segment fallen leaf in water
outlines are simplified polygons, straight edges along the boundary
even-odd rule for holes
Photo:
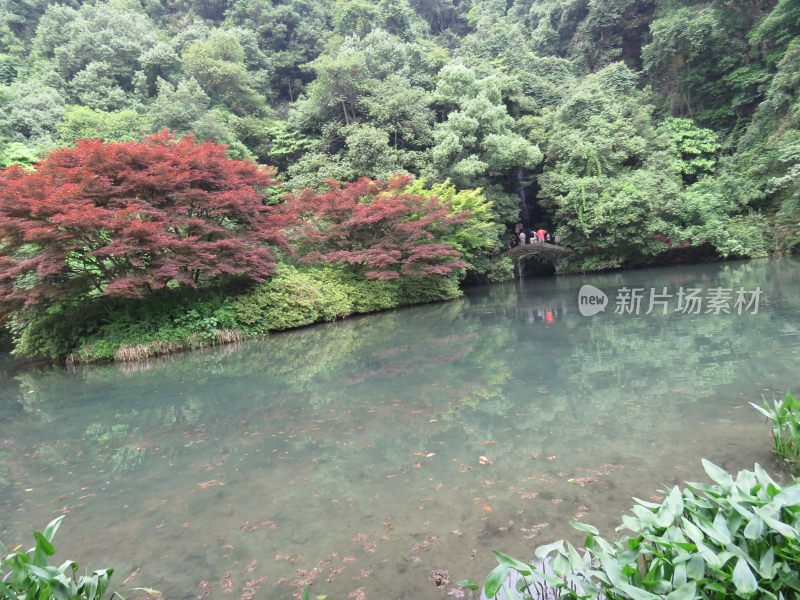
[[[482,445],[495,445],[496,443],[496,441],[489,440],[480,442]]]
[[[455,529],[456,530],[452,530],[451,533],[452,534],[456,536],[462,536],[463,534],[463,532],[461,530]]]
[[[221,584],[226,587],[225,588],[222,593],[230,593],[234,587],[234,583],[231,577],[230,571],[224,574]]]
[[[432,452],[428,452],[425,456],[426,458],[430,458],[436,455],[436,453]]]
[[[493,463],[492,462],[488,457],[481,455],[478,459],[479,464],[484,465],[490,465]]]
[[[365,588],[361,587],[353,591],[348,594],[348,599],[353,600],[366,600],[367,597]]]
[[[552,461],[556,459],[557,458],[556,455],[549,455],[545,458],[549,461]]]
[[[485,505],[481,507],[483,508],[482,509],[486,511],[492,511],[492,507],[489,505]]]
[[[124,580],[123,581],[121,585],[125,586],[129,583],[139,574],[141,569],[137,568]]]
[[[240,600],[251,600],[255,597],[258,590],[267,580],[267,576],[263,576],[259,578],[247,581],[242,590],[242,595],[240,596]]]
[[[202,482],[197,485],[202,489],[206,489],[213,486],[222,486],[225,484],[217,480],[209,480],[211,481]]]

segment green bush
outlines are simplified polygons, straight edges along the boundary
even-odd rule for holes
[[[531,565],[495,551],[499,565],[488,575],[484,588],[487,598],[495,598],[502,589],[507,600],[556,597],[649,600],[716,599],[756,597],[774,599],[796,597],[800,592],[800,482],[794,481],[782,489],[758,464],[753,472],[741,470],[735,478],[714,464],[703,460],[704,469],[715,484],[689,483],[682,492],[676,485],[661,504],[637,500],[631,515],[624,515],[621,528],[633,532],[611,543],[599,536],[597,528],[572,521],[573,527],[587,534],[583,553],[562,540],[536,548],[535,554],[539,562]],[[471,582],[462,582],[466,587],[475,587]]]
[[[237,325],[228,294],[242,293],[234,289],[184,290],[168,290],[147,298],[126,300],[102,298],[81,305],[55,306],[24,323],[15,323],[13,329],[15,336],[14,354],[45,357],[56,359],[70,356],[78,362],[113,360],[122,346],[154,345],[152,354],[160,353],[155,347],[178,349],[214,344],[220,330],[234,329]]]
[[[401,304],[400,285],[399,281],[369,280],[360,275],[350,271],[343,270],[336,272],[342,284],[348,291],[349,297],[353,300],[353,313],[366,313],[395,308]]]
[[[253,332],[262,333],[272,330],[281,330],[304,326],[319,321],[329,321],[349,315],[353,312],[352,303],[347,289],[333,274],[322,269],[311,269],[303,270],[287,265],[281,265],[274,276],[267,282],[235,300],[234,307],[237,321]]]
[[[453,299],[461,294],[456,277],[403,278],[395,281],[367,280],[361,275],[343,268],[329,267],[299,267],[283,264],[269,281],[249,289],[233,284],[223,288],[192,290],[167,290],[145,298],[123,300],[103,298],[81,305],[55,306],[34,318],[13,325],[15,354],[83,362],[96,362],[114,360],[135,360],[185,349],[197,348],[274,331],[299,327],[322,321],[332,321],[356,313],[365,313],[394,308],[403,305]]]
[[[56,553],[52,542],[55,534],[64,518],[62,515],[50,523],[43,532],[34,532],[36,546],[25,552],[13,551],[3,558],[0,564],[0,598],[19,600],[99,600],[104,597],[109,586],[113,568],[97,570],[90,575],[78,576],[78,563],[68,560],[57,567],[49,564],[49,558]]]
[[[400,281],[400,292],[401,304],[416,304],[448,300],[460,297],[463,293],[459,287],[458,279],[452,275],[445,277],[426,277],[422,278],[412,277],[402,278]]]
[[[800,466],[800,403],[788,392],[783,400],[774,400],[772,408],[765,402],[763,408],[752,403],[750,404],[764,415],[772,425],[772,433],[775,453],[782,459],[791,465],[794,470],[798,470]]]

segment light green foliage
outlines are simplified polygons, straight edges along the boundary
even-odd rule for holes
[[[763,215],[753,213],[729,216],[705,225],[704,237],[712,244],[721,258],[766,257],[770,248],[770,243],[768,237],[768,224]]]
[[[88,138],[99,138],[109,142],[139,140],[148,129],[146,118],[136,111],[131,109],[109,112],[96,110],[83,106],[68,106],[65,112],[63,119],[58,128],[60,138],[64,143],[72,144],[78,140]]]
[[[14,165],[30,166],[37,162],[39,158],[36,152],[29,147],[21,143],[17,142],[4,143],[0,142],[0,168],[6,167]]]
[[[404,277],[399,280],[401,304],[406,305],[451,300],[463,294],[459,286],[459,280],[454,274],[448,276],[436,277]]]
[[[179,133],[187,133],[192,131],[194,124],[202,118],[209,109],[210,99],[194,78],[182,81],[175,86],[164,80],[158,80],[158,94],[149,110],[152,130],[169,129]]]
[[[210,108],[211,99],[194,79],[183,80],[174,87],[164,79],[158,79],[158,95],[149,108],[149,126],[151,131],[167,129],[180,133],[190,133],[200,140],[207,140],[227,144],[229,148],[229,155],[233,158],[241,158],[250,156],[250,151],[237,137],[234,131],[239,120],[234,116],[217,108]]]
[[[283,264],[270,281],[257,287],[253,292],[235,301],[234,306],[237,320],[255,332],[263,333],[272,330],[281,330],[303,326],[319,321],[330,321],[347,316],[353,311],[351,302],[345,288],[323,271],[302,270]]]
[[[321,321],[332,321],[354,313],[388,309],[403,305],[452,299],[460,295],[457,279],[449,277],[405,278],[395,281],[371,281],[346,270],[309,267],[303,269],[283,264],[270,281],[237,299],[233,305],[237,321],[245,328],[256,333],[299,327]]]
[[[686,187],[677,195],[668,199],[661,207],[670,226],[665,230],[672,239],[698,246],[707,243],[714,247],[717,253],[724,258],[751,257],[764,257],[770,248],[768,237],[768,224],[763,215],[750,212],[741,213],[745,209],[740,203],[736,188],[738,181],[724,174],[717,177],[705,177]]]
[[[183,52],[182,61],[186,74],[196,80],[212,101],[221,103],[237,114],[245,114],[251,112],[258,112],[266,107],[265,101],[253,88],[250,74],[245,63],[245,52],[235,32],[222,30],[213,31],[208,40],[194,42]]]
[[[698,127],[689,119],[681,118],[671,118],[666,120],[662,126],[674,147],[674,152],[681,162],[681,171],[687,180],[693,181],[699,176],[711,174],[715,171],[716,163],[716,155],[720,147],[716,134],[712,130]]]
[[[64,600],[100,600],[106,596],[113,570],[112,568],[96,570],[90,575],[79,575],[79,565],[71,560],[63,561],[59,567],[49,564],[49,557],[53,556],[56,550],[52,543],[55,535],[65,516],[61,516],[49,523],[43,532],[34,532],[36,546],[27,551],[12,551],[0,561],[0,592],[3,598],[13,599],[24,598],[47,600],[53,599]]]
[[[425,181],[417,178],[406,188],[407,192],[417,195],[435,196],[448,205],[452,214],[466,213],[465,222],[459,225],[450,237],[443,239],[445,243],[459,251],[465,260],[477,274],[491,281],[500,281],[508,279],[509,261],[499,265],[497,255],[503,248],[500,238],[505,228],[498,220],[493,209],[493,205],[480,190],[458,190],[448,181],[427,187]]]
[[[562,540],[538,547],[535,552],[538,561],[532,565],[495,551],[499,565],[487,577],[483,592],[492,599],[505,589],[505,596],[527,600],[559,594],[561,598],[613,598],[639,600],[707,598],[711,600],[758,597],[771,598],[790,597],[800,591],[797,573],[800,568],[800,550],[796,516],[800,508],[800,483],[793,481],[782,488],[757,464],[753,472],[744,470],[733,476],[709,461],[702,460],[712,484],[688,483],[685,489],[664,490],[665,498],[661,504],[637,499],[631,514],[623,516],[621,528],[632,532],[611,543],[603,539],[595,527],[572,521],[572,527],[586,535],[583,553]],[[509,588],[516,589],[516,595],[509,596]]]
[[[288,121],[249,116],[236,118],[233,125],[238,138],[264,162],[284,169],[295,162],[299,157],[313,148],[318,142],[317,138],[300,132],[293,124]]]
[[[787,393],[783,399],[774,399],[772,407],[765,401],[762,407],[752,403],[750,404],[765,416],[771,426],[775,453],[783,460],[789,463],[795,471],[800,470],[800,403],[792,395]]]
[[[792,0],[778,0],[774,5],[771,10],[752,30],[749,34],[749,41],[763,48],[765,52],[767,63],[771,66],[779,62],[785,54],[788,46],[796,39],[800,25],[800,6]]]
[[[435,126],[433,145],[430,150],[430,164],[421,169],[424,177],[441,180],[449,179],[460,188],[481,187],[494,204],[496,213],[501,222],[510,224],[519,220],[518,175],[538,167],[542,159],[542,153],[537,145],[522,135],[504,103],[504,93],[513,80],[495,73],[484,76],[463,64],[453,62],[441,69],[433,97],[434,104],[447,114],[447,118]]]
[[[675,5],[662,4],[651,26],[651,41],[641,49],[644,68],[655,88],[667,98],[674,113],[689,114],[701,122],[730,127],[739,119],[748,117],[759,100],[764,85],[769,79],[770,73],[756,58],[759,54],[748,42],[748,34],[762,16],[758,6],[738,0],[711,0],[699,3],[680,2]]]

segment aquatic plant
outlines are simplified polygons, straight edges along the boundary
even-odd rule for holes
[[[800,592],[800,482],[796,481],[782,488],[756,463],[754,472],[743,470],[734,477],[709,461],[703,460],[703,466],[714,484],[688,483],[682,492],[677,486],[665,492],[665,500],[660,504],[637,499],[631,514],[625,515],[619,528],[631,531],[614,542],[605,541],[594,526],[572,521],[572,526],[586,535],[583,551],[562,540],[541,546],[534,552],[539,562],[527,563],[495,551],[498,564],[489,574],[484,585],[485,597],[518,600],[553,598],[625,598],[635,600],[680,600],[760,597],[774,599],[793,597]]]
[[[750,404],[764,415],[771,424],[775,453],[782,459],[791,464],[793,469],[797,470],[800,466],[800,401],[797,400],[788,392],[783,400],[774,399],[772,408],[765,400],[763,407],[752,403]]]
[[[89,575],[78,576],[78,564],[70,560],[65,561],[59,566],[49,565],[49,557],[55,555],[55,549],[52,543],[55,534],[64,518],[63,514],[48,524],[44,532],[34,531],[36,546],[27,551],[20,552],[17,547],[0,561],[0,598],[10,600],[30,599],[43,600],[101,600],[108,589],[113,569],[109,568],[96,570]]]

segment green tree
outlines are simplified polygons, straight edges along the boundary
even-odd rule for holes
[[[680,192],[681,182],[678,160],[658,144],[651,117],[652,110],[636,87],[636,75],[620,62],[607,67],[577,83],[564,103],[552,114],[544,170],[539,179],[541,200],[546,207],[553,211],[558,233],[564,243],[575,251],[574,268],[589,270],[644,262],[666,249],[665,236],[666,225],[658,206]]]
[[[109,112],[96,110],[83,106],[73,106],[68,106],[58,129],[60,140],[70,145],[78,140],[88,138],[99,138],[110,142],[139,140],[148,129],[146,117],[136,111],[131,109]]]
[[[223,104],[236,114],[258,113],[266,108],[265,100],[253,89],[250,75],[245,64],[245,52],[235,32],[219,30],[213,32],[207,41],[196,41],[183,52],[182,59],[186,74],[196,80],[202,89],[206,92],[213,102]]]
[[[483,187],[503,222],[514,223],[520,218],[517,202],[506,187],[518,169],[535,169],[542,160],[542,153],[537,145],[518,133],[516,123],[509,113],[502,97],[502,78],[494,76],[479,77],[474,70],[460,63],[451,63],[441,70],[433,98],[434,104],[447,116],[434,128],[434,143],[430,150],[431,168],[423,171],[441,180],[450,179],[459,188]]]

